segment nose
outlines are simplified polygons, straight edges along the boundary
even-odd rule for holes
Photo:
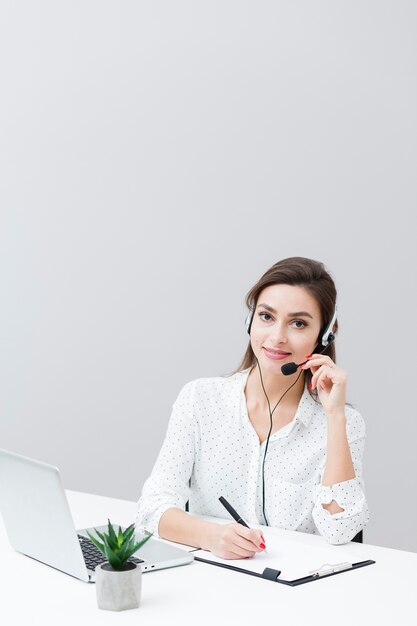
[[[277,347],[282,344],[286,344],[287,340],[286,325],[281,323],[277,321],[271,330],[271,334],[270,338],[273,345]]]

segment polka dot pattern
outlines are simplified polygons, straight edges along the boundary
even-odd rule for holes
[[[249,369],[231,376],[197,379],[185,385],[174,404],[165,439],[151,474],[145,483],[138,504],[137,525],[158,535],[159,518],[168,509],[174,507],[183,509],[188,500],[190,513],[220,517],[225,518],[227,514],[218,499],[222,494],[249,524],[265,524],[262,509],[262,465],[265,448],[249,420],[244,392]],[[320,485],[326,462],[327,418],[321,405],[316,403],[305,388],[293,421],[271,436],[265,463],[265,510],[269,525],[291,530],[320,534],[331,543],[337,544],[349,542],[368,522],[369,518],[362,477],[362,459],[365,437],[365,424],[359,412],[346,404],[347,432],[356,478],[326,487]],[[329,503],[334,498],[345,511],[331,516],[321,504]]]

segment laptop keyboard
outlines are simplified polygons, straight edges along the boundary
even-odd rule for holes
[[[107,561],[107,559],[93,543],[90,539],[80,535],[78,535],[79,540],[85,562],[88,569],[94,571],[97,566]],[[135,557],[130,557],[127,562],[139,563],[143,563],[144,561]]]

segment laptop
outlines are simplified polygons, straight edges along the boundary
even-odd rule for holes
[[[0,509],[10,543],[15,550],[72,576],[87,582],[95,582],[95,567],[106,560],[104,556],[94,545],[88,537],[87,530],[95,537],[94,528],[84,529],[76,531],[58,469],[48,464],[0,449]],[[143,573],[155,570],[187,564],[195,560],[191,553],[151,537],[130,560],[140,564]],[[144,534],[136,533],[137,540],[143,539]],[[95,528],[106,531],[107,524]]]

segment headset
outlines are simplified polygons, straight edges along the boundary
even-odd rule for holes
[[[257,362],[260,375],[261,383],[267,401],[270,418],[270,429],[266,441],[262,467],[262,491],[263,501],[262,506],[264,519],[267,526],[269,526],[265,510],[265,461],[269,443],[270,436],[272,431],[272,415],[278,405],[291,388],[297,383],[303,371],[301,369],[296,379],[284,393],[278,401],[271,412],[270,402],[264,386],[261,369],[258,359],[254,356]],[[337,318],[337,307],[335,304],[335,309],[331,321],[326,327],[321,337],[320,342],[313,351],[313,354],[319,345],[323,346],[319,353],[322,354],[335,339],[335,335],[333,334],[332,330]],[[305,363],[297,364],[292,362],[282,365],[281,370],[284,375],[289,375],[295,373],[300,365]],[[250,311],[245,320],[245,324],[248,334],[250,334],[254,314],[254,310]]]

